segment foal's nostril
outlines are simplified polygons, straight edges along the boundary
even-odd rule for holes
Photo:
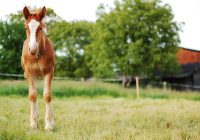
[[[29,50],[30,52],[30,47]]]

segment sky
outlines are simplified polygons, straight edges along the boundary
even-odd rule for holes
[[[22,0],[18,1],[10,0],[2,0],[0,6],[0,19],[5,19],[5,16],[10,14],[11,13],[15,13],[20,10],[22,10],[25,5],[32,7],[36,6],[37,7],[41,7],[45,5],[47,8],[51,8],[60,16],[64,19],[68,21],[77,20],[82,20],[95,21],[96,19],[96,10],[99,4],[102,3],[108,6],[113,6],[113,4],[114,0],[64,0],[50,0]],[[179,46],[200,51],[200,15],[199,17],[200,11],[200,0],[161,0],[164,2],[162,3],[167,3],[171,5],[174,16],[175,14],[174,20],[180,23],[183,22],[185,23],[182,28],[182,32],[179,33],[180,35],[181,42]]]

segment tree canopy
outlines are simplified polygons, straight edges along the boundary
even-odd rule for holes
[[[171,74],[177,72],[178,68],[176,53],[179,42],[179,37],[178,33],[180,29],[177,22],[174,21],[174,17],[171,9],[169,5],[165,5],[157,0],[123,0],[119,1],[115,1],[115,6],[107,13],[103,5],[100,5],[97,11],[97,18],[96,22],[80,21],[65,21],[60,17],[51,9],[47,9],[46,21],[48,28],[49,37],[53,42],[56,53],[56,76],[79,77],[112,77],[129,75],[130,76],[139,76],[155,78],[158,75],[162,76],[166,74]],[[0,72],[7,73],[22,73],[20,62],[23,40],[25,39],[24,22],[25,21],[21,12],[9,15],[7,21],[0,21]]]
[[[19,23],[13,23],[15,22],[10,23],[6,22],[0,22],[0,73],[22,73],[21,62],[21,57],[23,42],[25,38],[25,33],[23,24]]]
[[[94,24],[86,21],[71,22],[61,21],[63,22],[59,22],[52,27],[49,31],[50,37],[53,41],[55,47],[57,51],[56,55],[57,59],[56,69],[57,68],[56,74],[61,76],[76,77],[89,77],[91,76],[91,72],[89,68],[88,67],[85,56],[85,50],[87,46],[91,43],[91,33],[93,29]]]
[[[124,75],[133,75],[148,76],[152,77],[155,76],[155,71],[158,71],[162,75],[166,73],[172,73],[176,72],[178,67],[176,57],[176,51],[178,46],[179,40],[178,32],[179,28],[176,23],[173,19],[173,15],[171,9],[169,5],[161,5],[159,1],[126,0],[124,0],[121,2],[117,1],[115,4],[115,8],[110,11],[112,12],[106,13],[102,5],[98,10],[99,17],[96,23],[96,29],[93,35],[95,39],[91,44],[92,56],[91,62],[92,69],[97,76],[113,76],[113,74]],[[105,68],[106,70],[108,73],[105,72]]]
[[[0,21],[0,73],[20,74],[24,73],[21,67],[21,58],[23,43],[26,37],[25,38],[26,34],[24,28],[24,24],[25,20],[21,11],[18,11],[17,14],[11,14],[8,16],[6,21]],[[47,13],[46,16],[47,20],[47,24],[49,24],[49,26],[53,26],[56,22],[61,21],[61,18],[55,14],[53,10],[51,9],[47,9]]]

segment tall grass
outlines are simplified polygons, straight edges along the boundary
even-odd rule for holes
[[[98,82],[91,82],[69,81],[64,81],[60,80],[62,81],[54,81],[53,84],[53,96],[56,97],[62,98],[63,97],[84,96],[92,97],[101,96],[119,97],[132,98],[136,98],[135,92],[135,88],[134,87],[130,88],[122,88],[121,85]],[[140,91],[141,98],[163,99],[181,99],[200,100],[199,92],[193,92],[189,91],[181,92],[176,91],[159,89],[153,88],[141,88]],[[28,87],[26,81],[12,81],[8,80],[6,81],[0,81],[0,96],[10,96],[14,95],[21,96],[27,96],[28,92]],[[42,81],[37,81],[37,84],[39,95],[40,98],[42,95],[43,84]]]
[[[65,82],[67,83],[63,84],[63,81],[56,81],[54,86],[53,87],[53,95],[57,97],[63,97],[82,96],[87,96],[91,97],[100,96],[106,96],[117,97],[121,96],[119,92],[115,90],[110,89],[101,87],[102,86],[85,86],[87,87],[81,86],[80,87],[79,82],[72,82],[77,86],[72,86],[71,84],[70,86],[71,82]],[[1,81],[0,84],[0,96],[9,96],[14,95],[23,96],[27,96],[28,92],[28,88],[27,83],[26,83],[23,81]],[[42,90],[42,82],[40,81],[38,81],[38,92],[40,93],[39,96],[41,96]],[[68,84],[69,83],[70,83],[69,85]]]

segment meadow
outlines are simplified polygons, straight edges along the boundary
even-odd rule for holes
[[[52,105],[54,111],[55,121],[55,127],[54,131],[44,131],[44,102],[42,98],[42,82],[38,80],[39,100],[38,98],[39,110],[39,128],[35,130],[29,129],[29,102],[27,96],[28,89],[26,81],[20,80],[16,81],[6,80],[0,80],[0,140],[66,140],[78,140],[82,139],[101,140],[130,140],[134,139],[139,140],[183,140],[192,139],[196,140],[200,139],[200,96],[198,92],[192,92],[188,91],[182,92],[152,88],[150,87],[140,89],[141,96],[138,100],[135,95],[135,88],[122,88],[121,85],[98,82],[62,81],[54,81],[53,86],[53,96],[54,94]]]

